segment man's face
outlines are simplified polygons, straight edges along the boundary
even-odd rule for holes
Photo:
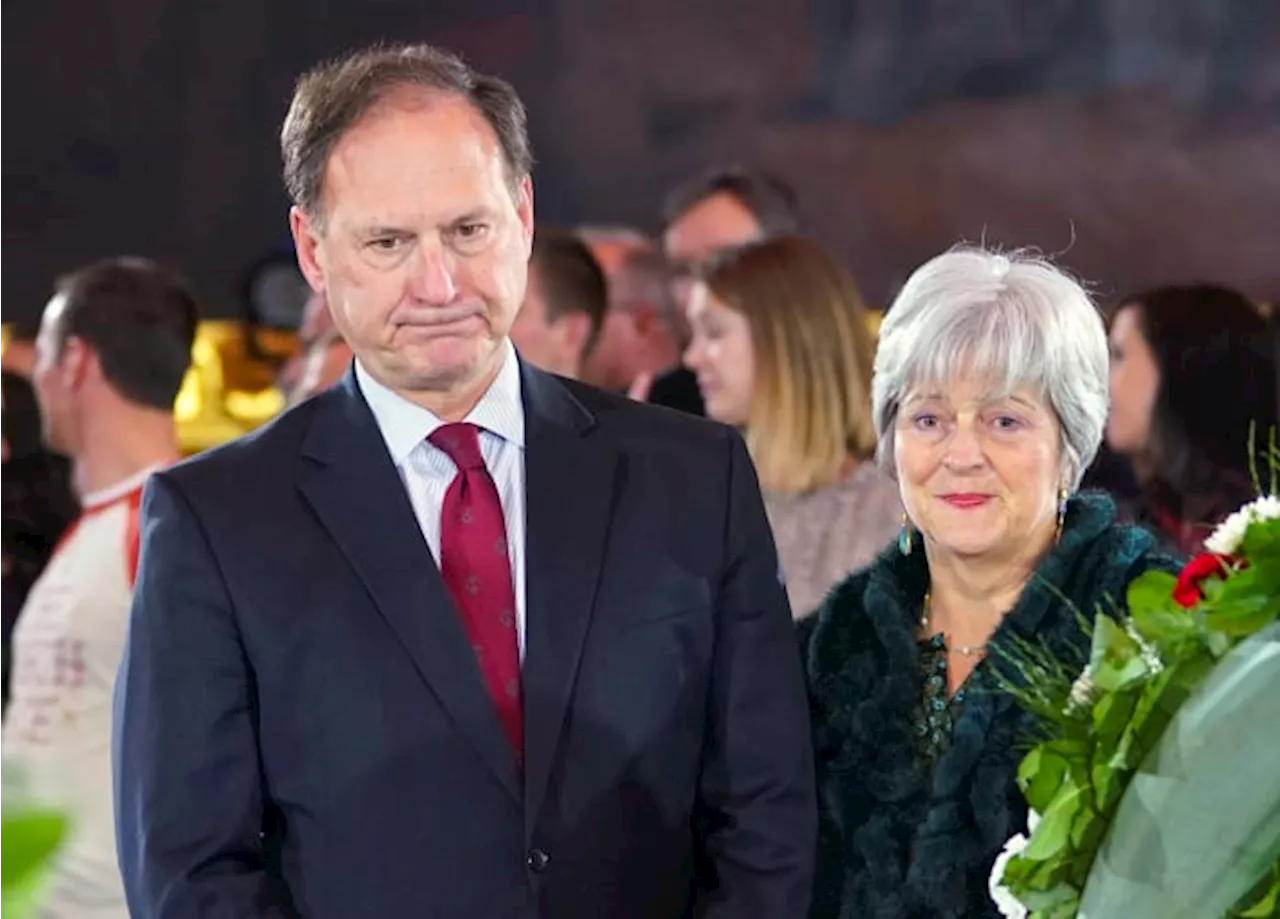
[[[380,382],[408,396],[447,398],[488,384],[500,366],[502,348],[524,294],[533,227],[531,183],[526,176],[513,190],[498,140],[481,115],[465,99],[408,88],[389,98],[354,125],[336,144],[326,166],[322,190],[323,226],[295,207],[290,216],[301,268],[314,289],[326,296],[334,323],[364,366]]]
[[[627,302],[619,279],[627,258],[641,246],[629,240],[608,239],[589,242],[588,246],[606,278],[608,294],[608,306],[595,344],[584,363],[583,378],[594,385],[624,392],[641,372],[651,369],[646,363],[648,359],[646,334],[655,331],[653,327],[661,324],[652,305]]]
[[[670,224],[663,236],[663,246],[668,258],[678,269],[675,293],[676,298],[682,309],[687,307],[693,273],[701,264],[720,251],[758,240],[763,236],[763,229],[752,213],[734,196],[724,192],[718,192],[701,200]]]
[[[590,322],[586,314],[570,312],[552,321],[538,267],[536,262],[531,268],[524,302],[511,329],[512,340],[522,357],[540,369],[576,379],[581,370],[583,354],[590,332]]]

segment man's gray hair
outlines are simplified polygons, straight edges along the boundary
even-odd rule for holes
[[[1085,290],[1078,282],[1043,258],[1021,252],[1002,253],[964,246],[934,258],[913,272],[886,315],[880,328],[873,384],[873,406],[880,465],[892,469],[895,425],[902,401],[914,386],[925,382],[944,383],[964,377],[989,380],[1001,396],[1028,385],[1049,401],[1062,429],[1063,484],[1073,491],[1096,455],[1103,436],[1108,409],[1108,344],[1101,316]]]
[[[340,138],[367,113],[396,92],[410,88],[455,95],[468,101],[492,128],[503,155],[512,188],[530,174],[533,164],[525,108],[513,87],[502,79],[473,71],[456,54],[425,44],[375,45],[320,64],[300,78],[280,133],[284,183],[292,202],[318,222],[322,222],[322,184],[329,157]]]

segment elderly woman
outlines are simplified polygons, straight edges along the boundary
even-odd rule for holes
[[[988,897],[986,880],[1005,839],[1025,828],[1026,807],[1014,780],[1031,725],[1029,717],[997,688],[991,674],[1004,663],[994,649],[1015,636],[1045,643],[1057,653],[1083,660],[1088,648],[1072,608],[1087,614],[1122,603],[1129,582],[1148,568],[1176,569],[1144,530],[1118,525],[1111,501],[1100,494],[1072,494],[1101,441],[1108,408],[1108,354],[1103,322],[1081,287],[1044,261],[963,249],[934,258],[911,277],[884,320],[875,366],[873,397],[880,461],[895,475],[906,511],[900,538],[868,568],[843,580],[800,631],[813,702],[824,823],[813,915],[824,917],[978,917],[998,915]]]

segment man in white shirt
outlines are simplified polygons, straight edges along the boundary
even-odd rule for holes
[[[61,281],[43,314],[33,378],[47,446],[73,460],[73,481],[83,509],[28,595],[14,632],[11,698],[4,725],[4,753],[22,768],[37,793],[68,810],[73,830],[57,860],[40,915],[50,917],[124,917],[128,915],[117,861],[111,799],[110,747],[113,688],[125,640],[139,544],[138,511],[143,485],[149,475],[179,457],[172,407],[189,363],[198,315],[195,302],[180,280],[161,267],[139,259],[111,259],[84,267]]]

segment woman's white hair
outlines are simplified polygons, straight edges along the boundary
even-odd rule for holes
[[[873,384],[873,406],[880,464],[890,469],[893,463],[895,426],[902,401],[913,387],[922,383],[946,383],[963,377],[990,381],[1001,396],[1023,387],[1033,387],[1052,407],[1062,428],[1063,484],[1073,491],[1100,448],[1108,410],[1108,344],[1101,316],[1081,284],[1042,258],[1021,252],[1001,253],[963,246],[936,257],[916,270],[899,293],[880,327]]]

